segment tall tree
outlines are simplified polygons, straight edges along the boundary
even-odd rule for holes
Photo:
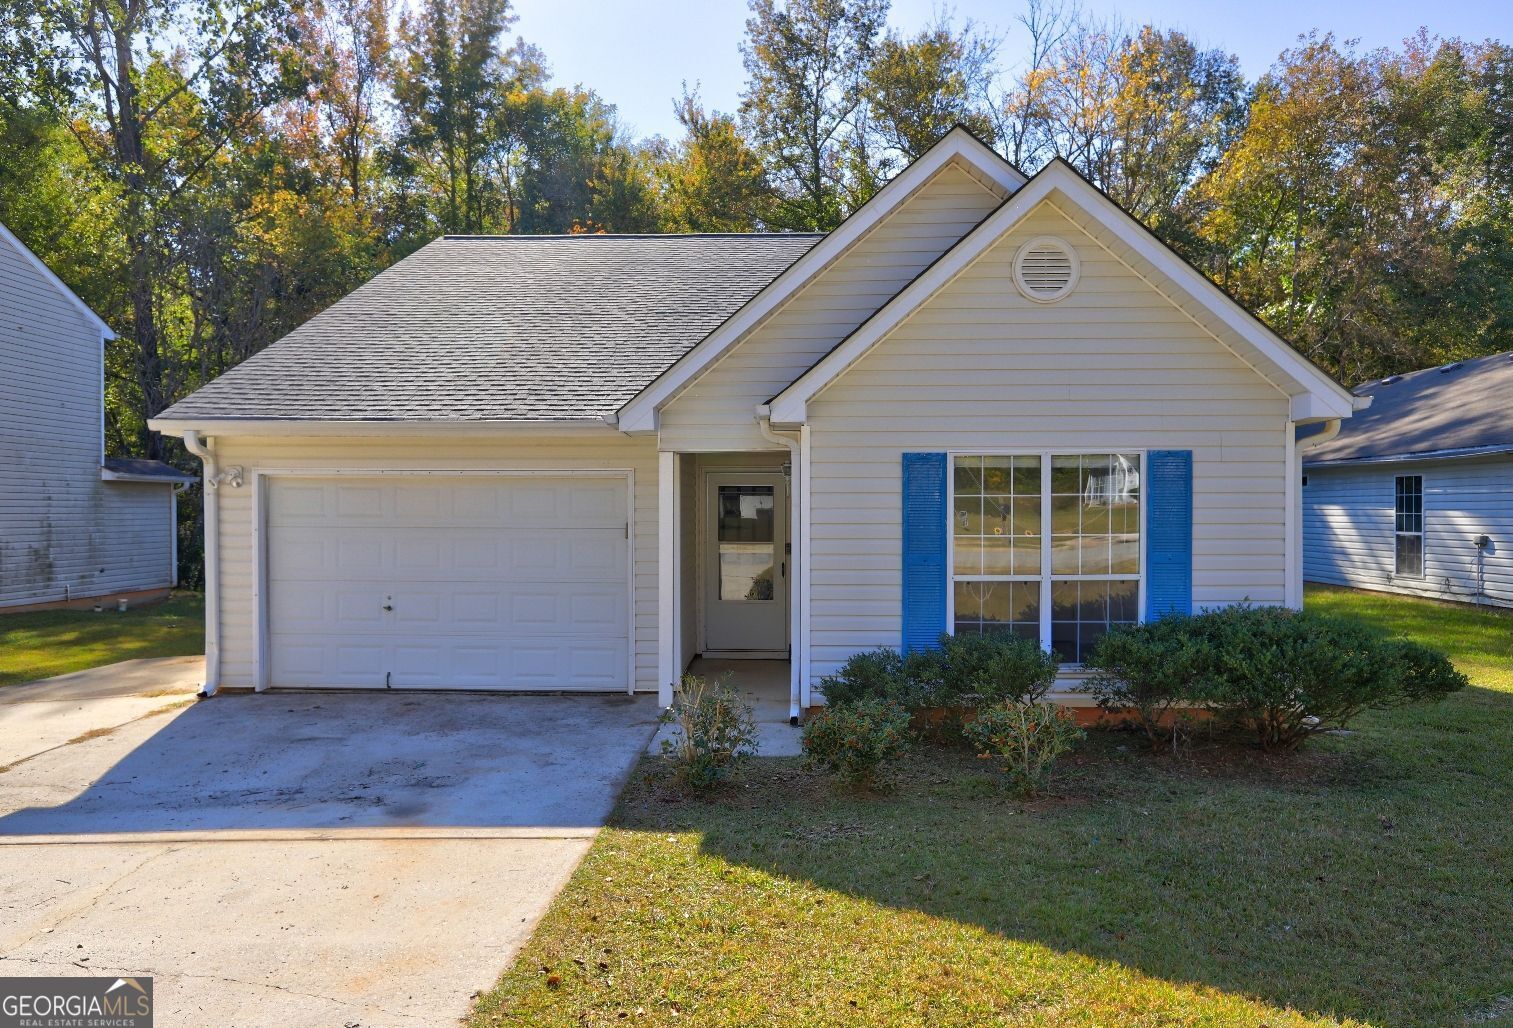
[[[742,53],[748,78],[741,105],[741,123],[767,168],[778,195],[773,217],[778,227],[817,230],[833,228],[847,214],[849,176],[855,149],[866,146],[865,134],[856,130],[854,119],[864,102],[864,80],[888,11],[888,0],[751,0]]]
[[[668,231],[695,232],[747,232],[766,224],[771,191],[761,161],[741,135],[733,117],[716,112],[706,112],[696,95],[685,90],[675,110],[686,135],[683,140],[657,163],[663,191],[664,225]]]
[[[992,143],[997,130],[989,111],[997,43],[968,20],[959,29],[943,14],[935,22],[910,38],[891,31],[880,41],[864,74],[864,93],[869,114],[868,126],[880,142],[879,169],[884,177],[918,157],[956,124],[962,124]]]
[[[312,90],[330,146],[339,156],[343,175],[353,203],[362,203],[372,172],[368,162],[379,135],[378,114],[383,92],[392,79],[390,44],[390,12],[388,0],[316,0],[300,13],[302,44],[314,59],[310,62],[316,79]]]
[[[486,171],[490,150],[495,141],[490,128],[514,78],[500,40],[514,20],[508,0],[425,0],[421,9],[400,19],[399,40],[403,55],[396,74],[395,93],[400,111],[408,126],[408,147],[437,178],[444,199],[440,215],[444,232],[477,233],[497,227],[499,195]]]
[[[254,127],[261,111],[297,86],[280,3],[264,0],[12,0],[0,16],[0,64],[26,68],[26,91],[36,102],[52,108],[75,133],[81,149],[113,186],[115,225],[125,243],[124,287],[131,370],[138,399],[134,428],[141,453],[161,455],[162,438],[146,429],[146,420],[164,409],[177,393],[173,362],[165,359],[162,317],[174,258],[162,245],[175,204],[202,182],[207,170],[227,146]]]

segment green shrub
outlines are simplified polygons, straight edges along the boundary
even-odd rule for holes
[[[707,788],[728,779],[742,761],[757,752],[756,728],[753,710],[726,681],[709,682],[697,676],[684,674],[675,702],[662,714],[662,721],[678,726],[675,738],[662,741],[662,753],[671,761],[680,784],[691,789]]]
[[[883,764],[900,756],[908,747],[910,714],[896,703],[888,700],[868,699],[837,706],[827,706],[809,716],[804,725],[802,736],[802,747],[808,762],[859,788],[871,788],[877,784],[877,774]]]
[[[1216,669],[1212,642],[1195,629],[1192,617],[1170,616],[1157,621],[1114,629],[1100,639],[1085,660],[1085,666],[1094,673],[1087,684],[1102,709],[1117,714],[1144,732],[1153,749],[1177,748],[1192,724],[1187,710],[1205,701]]]
[[[1437,701],[1469,685],[1467,677],[1456,668],[1446,656],[1422,644],[1406,639],[1394,639],[1385,644],[1388,654],[1397,671],[1397,688],[1393,694],[1384,698],[1379,706],[1398,706],[1421,702]]]
[[[964,734],[982,758],[995,760],[1019,795],[1027,797],[1035,795],[1044,787],[1057,759],[1078,744],[1086,736],[1069,712],[1052,704],[1041,703],[1027,704],[1009,702],[981,709],[964,728]]]
[[[820,687],[828,705],[847,705],[869,700],[892,700],[902,703],[909,690],[909,684],[905,669],[905,658],[896,650],[885,648],[855,653],[836,673],[822,678]]]
[[[1059,667],[1059,657],[1042,649],[1037,642],[1010,633],[968,634],[942,636],[940,650],[942,693],[947,701],[939,705],[974,709],[1006,702],[1036,704],[1050,691]]]
[[[892,701],[910,711],[932,708],[975,708],[1004,701],[1036,702],[1048,692],[1059,666],[1056,656],[1042,651],[1035,642],[1007,634],[943,636],[939,648],[901,653],[891,648],[855,653],[838,672],[821,680],[821,688],[829,705],[846,705],[870,699]]]
[[[1313,734],[1341,728],[1366,709],[1389,707],[1441,697],[1467,684],[1464,677],[1426,648],[1406,641],[1390,639],[1361,622],[1351,619],[1283,608],[1239,606],[1206,612],[1191,621],[1213,651],[1214,670],[1206,697],[1218,716],[1252,730],[1263,749],[1294,749]]]

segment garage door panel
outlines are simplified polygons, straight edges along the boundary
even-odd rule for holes
[[[282,647],[273,654],[274,684],[284,687],[347,687],[351,688],[460,689],[620,690],[625,687],[626,652],[622,646],[603,641],[560,640],[502,641],[491,644],[442,639],[430,644],[393,644],[378,637],[369,646],[327,642]]]
[[[497,580],[502,576],[514,580],[549,582],[564,579],[585,581],[624,577],[629,545],[623,527],[612,531],[523,531],[506,528],[453,530],[405,528],[341,528],[292,526],[270,531],[280,541],[269,553],[270,576],[285,581],[325,582],[335,576],[345,580],[363,579],[383,584],[398,576],[409,577],[417,574],[454,580]]]
[[[393,476],[380,479],[274,479],[267,498],[271,682],[283,686],[604,690],[628,688],[631,621],[623,478]]]
[[[545,478],[533,476],[479,476],[458,477],[434,476],[375,479],[281,480],[277,497],[269,497],[268,520],[272,526],[323,525],[334,517],[357,524],[392,524],[452,528],[511,526],[521,528],[615,528],[623,525],[625,509],[624,481],[617,478]]]

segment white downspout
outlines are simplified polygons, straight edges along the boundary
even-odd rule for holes
[[[790,574],[788,578],[790,601],[790,724],[797,725],[802,715],[801,646],[803,623],[808,614],[802,607],[802,591],[792,588],[792,583],[798,579],[800,570],[794,557],[802,553],[802,545],[793,545],[795,535],[802,531],[803,521],[801,506],[801,458],[799,441],[780,435],[771,428],[770,409],[764,405],[757,408],[757,422],[760,433],[766,440],[786,446],[790,453],[790,469],[789,497],[793,515],[790,519],[789,543],[793,553],[789,555]]]
[[[205,672],[201,695],[207,697],[215,695],[218,689],[220,665],[219,652],[220,614],[219,610],[218,491],[221,479],[214,451],[208,440],[202,442],[196,430],[186,430],[183,437],[186,448],[202,460],[204,469],[203,522],[205,593]]]

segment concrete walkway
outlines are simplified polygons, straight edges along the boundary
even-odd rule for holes
[[[89,699],[34,698],[7,704],[51,703],[77,741],[34,753],[0,773],[0,975],[137,974],[156,978],[158,1026],[444,1026],[456,1023],[517,952],[589,846],[655,724],[652,699],[372,693],[225,695],[120,722],[115,700],[144,697],[120,684]],[[77,732],[82,714],[68,702],[103,711],[96,731]]]
[[[801,756],[801,729],[790,724],[790,691],[789,662],[780,660],[743,660],[702,658],[694,659],[688,672],[712,681],[726,678],[752,707],[757,729],[758,755],[764,757]],[[678,733],[672,724],[664,724],[648,747],[648,753],[660,754],[662,740],[674,740]]]
[[[203,680],[203,656],[136,659],[38,681],[0,687],[0,768],[6,768],[88,734],[102,732],[194,698]]]

